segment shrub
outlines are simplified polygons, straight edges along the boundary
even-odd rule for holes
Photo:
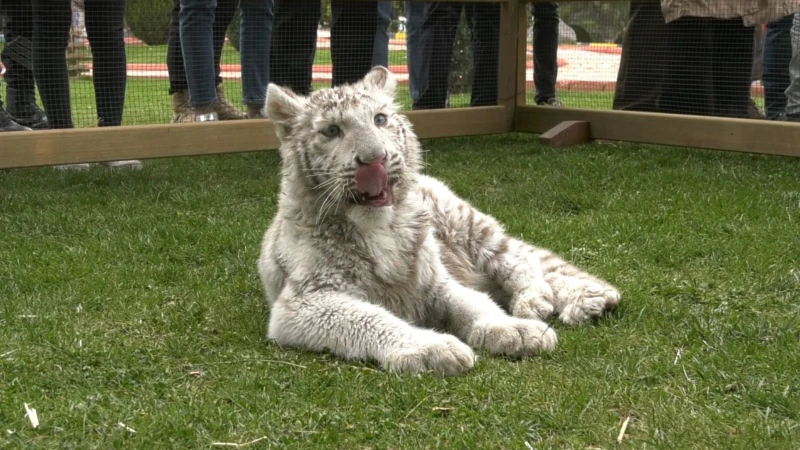
[[[174,6],[174,0],[131,0],[127,2],[125,17],[126,21],[131,33],[137,38],[141,40],[148,45],[162,45],[167,43],[168,32],[171,19],[172,10]]]
[[[451,63],[451,69],[449,81],[449,90],[451,94],[463,94],[471,91],[473,75],[473,67],[471,41],[471,33],[466,19],[466,15],[462,12],[462,16],[457,31],[453,47],[453,53]]]
[[[229,25],[227,30],[226,35],[230,44],[237,52],[240,51],[239,45],[240,43],[240,11],[238,7]]]

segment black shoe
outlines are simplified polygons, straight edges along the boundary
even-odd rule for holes
[[[12,88],[6,88],[7,98],[7,111],[17,123],[35,129],[49,129],[49,124],[46,115],[35,102],[35,97],[31,94],[27,95],[23,95]]]
[[[18,123],[0,106],[0,132],[15,131],[31,131],[31,129]]]

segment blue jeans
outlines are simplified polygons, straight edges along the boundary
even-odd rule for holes
[[[421,27],[424,20],[425,7],[425,3],[406,0],[405,5],[406,27],[407,63],[409,78],[409,89],[412,100],[416,102],[419,97],[421,55],[420,50]]]
[[[216,90],[216,78],[214,61],[213,27],[217,0],[180,0],[181,9],[179,15],[181,44],[191,105],[196,108],[208,107],[217,101]],[[240,26],[240,38],[243,102],[249,105],[263,106],[265,102],[267,85],[269,81],[269,54],[272,31],[273,15],[273,0],[240,0],[241,19]]]
[[[763,52],[763,70],[762,81],[764,86],[765,100],[765,111],[768,119],[774,119],[784,112],[786,107],[786,97],[785,92],[790,83],[789,72],[788,68],[792,57],[791,31],[793,14],[767,24]]]
[[[372,63],[373,66],[379,66],[388,67],[389,63],[389,28],[391,23],[392,3],[391,1],[382,0],[377,2],[378,15],[377,18],[377,27],[374,44]]]

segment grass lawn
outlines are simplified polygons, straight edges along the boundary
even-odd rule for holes
[[[158,124],[171,122],[171,100],[168,94],[169,84],[167,80],[138,78],[129,78],[127,82],[125,112],[123,123],[127,125]],[[72,94],[73,116],[76,127],[94,126],[96,120],[95,98],[91,78],[79,78],[71,80]],[[607,109],[611,109],[614,93],[562,91],[558,95],[568,107]],[[241,105],[241,82],[227,79],[224,83],[226,95],[235,105]],[[411,109],[411,99],[407,85],[399,85],[397,100],[406,111]],[[470,94],[456,94],[451,97],[451,107],[469,107]],[[531,90],[528,94],[528,104],[533,104],[534,94]],[[326,84],[315,84],[315,89],[330,86]]]
[[[127,59],[128,64],[139,63],[152,63],[166,64],[167,45],[156,45],[152,46],[142,45],[126,45]],[[226,44],[223,48],[221,59],[221,64],[240,64],[240,56],[233,46]],[[330,49],[321,48],[316,51],[314,63],[318,65],[331,65],[331,60]],[[404,65],[407,63],[405,51],[389,51],[389,65]]]
[[[517,362],[482,354],[474,370],[461,378],[405,377],[378,372],[372,364],[341,361],[326,355],[279,348],[265,340],[267,313],[255,268],[261,236],[275,212],[279,161],[275,152],[153,160],[139,173],[116,173],[100,168],[84,173],[58,173],[49,168],[0,171],[0,449],[91,448],[211,448],[212,442],[244,442],[266,437],[248,448],[588,448],[795,448],[800,440],[800,233],[800,159],[623,144],[598,144],[557,150],[540,147],[534,135],[511,135],[426,141],[428,172],[447,181],[456,191],[505,223],[511,234],[552,249],[620,286],[624,297],[620,309],[607,320],[576,328],[555,324],[561,344],[552,355]],[[37,410],[41,426],[33,430],[24,413],[24,403]],[[621,447],[615,443],[624,419],[630,418]]]

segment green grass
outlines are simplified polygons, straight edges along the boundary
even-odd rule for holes
[[[575,328],[555,324],[561,344],[553,354],[520,362],[481,354],[474,371],[455,379],[401,377],[378,372],[372,364],[341,361],[326,355],[280,348],[265,341],[267,313],[255,268],[260,238],[275,211],[279,161],[274,152],[148,161],[141,173],[117,173],[98,168],[86,173],[58,173],[49,168],[0,171],[0,449],[90,448],[210,448],[213,441],[242,442],[267,436],[249,448],[491,448],[504,449],[547,448],[795,448],[800,440],[799,256],[800,161],[785,158],[624,144],[591,145],[558,150],[541,147],[534,136],[511,134],[492,137],[451,139],[426,142],[428,171],[450,183],[458,193],[501,220],[512,234],[550,248],[618,285],[624,296],[620,309],[605,321]],[[32,430],[24,416],[24,402],[38,411],[41,427]],[[624,418],[631,417],[622,446],[614,443]],[[137,431],[133,434],[117,427],[119,421]]]
[[[147,46],[145,45],[126,45],[127,59],[128,64],[140,63],[145,64],[166,64],[167,58],[167,45],[161,45]],[[233,46],[226,44],[223,48],[221,59],[221,64],[240,64],[240,56]],[[314,63],[318,65],[331,65],[331,60],[330,49],[321,48],[316,51]],[[392,65],[404,65],[407,63],[405,51],[390,51],[389,56],[389,63]]]

